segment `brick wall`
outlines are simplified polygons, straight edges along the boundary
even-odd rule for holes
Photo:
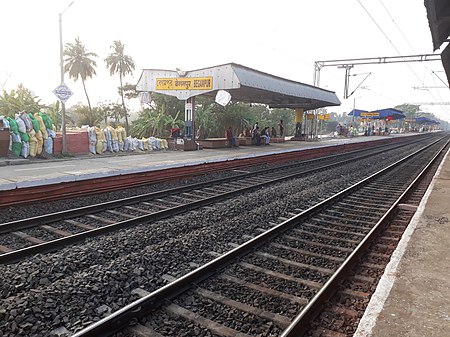
[[[67,150],[68,154],[85,154],[89,153],[89,140],[87,131],[67,131],[66,134],[67,146]],[[53,152],[57,155],[62,153],[62,136],[61,132],[57,132],[57,136],[54,139],[54,147]]]

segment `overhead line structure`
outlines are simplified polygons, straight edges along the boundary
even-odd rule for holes
[[[407,104],[416,105],[420,105],[418,106],[423,105],[450,105],[450,102],[412,102],[414,103],[409,103]]]
[[[441,61],[441,54],[422,54],[420,55],[394,56],[382,57],[362,58],[352,59],[330,60],[314,61],[314,77],[313,81],[315,86],[319,86],[320,78],[320,73],[321,69],[325,67],[329,67],[333,66],[346,69],[345,80],[345,90],[344,97],[348,99],[348,78],[350,75],[350,69],[357,65],[377,64],[400,63],[416,62],[435,61]]]

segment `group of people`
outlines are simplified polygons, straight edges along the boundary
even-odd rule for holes
[[[260,130],[258,122],[256,122],[251,130],[246,126],[239,135],[240,139],[241,137],[246,138],[251,137],[254,144],[259,146],[260,144],[269,145],[271,137],[277,137],[277,132],[275,127],[270,128],[265,126],[262,130]],[[284,134],[284,130],[283,119],[278,124],[279,129],[281,138]],[[227,140],[230,131],[232,136],[231,126],[227,131]]]

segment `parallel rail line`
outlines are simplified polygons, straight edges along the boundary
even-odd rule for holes
[[[362,255],[380,234],[388,221],[394,217],[397,210],[444,150],[450,142],[446,139],[428,145],[304,211],[297,214],[191,272],[177,279],[165,275],[169,284],[147,295],[141,288],[143,297],[77,333],[72,337],[108,336],[125,328],[128,335],[145,334],[155,336],[172,335],[167,323],[172,316],[176,320],[187,321],[196,327],[220,336],[249,336],[255,333],[279,335],[283,337],[302,336],[313,318],[317,316],[326,301],[331,297]],[[242,293],[242,288],[247,288],[247,292],[264,294],[256,298],[271,296],[286,299],[282,307],[256,301],[254,295],[249,297]],[[371,275],[354,276],[362,282],[370,280]],[[373,208],[367,218],[367,208],[373,207],[373,199],[380,205]],[[365,296],[354,289],[345,291],[357,296]],[[345,207],[357,203],[353,210]],[[388,246],[396,240],[388,240]],[[134,322],[133,326],[127,327],[130,322]]]
[[[392,150],[405,145],[402,144],[388,146],[384,145],[374,149],[359,150],[344,154],[333,155],[327,157],[262,169],[254,172],[244,173],[231,177],[214,180],[127,198],[31,218],[0,224],[0,235],[5,237],[2,242],[14,242],[15,248],[4,244],[0,246],[0,263],[10,263],[34,254],[50,251],[81,241],[86,238],[104,234],[119,229],[151,221],[155,221],[226,199],[238,194],[285,180],[295,178],[355,161],[386,152],[388,148]]]
[[[0,207],[27,204],[34,202],[38,202],[58,200],[82,196],[88,193],[93,194],[97,194],[111,192],[123,189],[158,183],[173,181],[177,179],[184,179],[199,175],[225,171],[232,169],[240,169],[257,165],[262,161],[268,164],[286,163],[293,160],[317,158],[335,153],[343,153],[354,150],[361,149],[367,146],[366,142],[345,144],[328,147],[321,147],[299,151],[259,156],[253,158],[239,159],[223,162],[219,162],[175,168],[107,177],[97,178],[80,181],[59,183],[42,186],[13,189],[15,190],[0,191]],[[407,141],[413,141],[425,137],[421,135],[419,136],[398,137],[390,139],[383,139],[369,142],[371,146],[378,146],[384,144],[392,144],[401,143]]]

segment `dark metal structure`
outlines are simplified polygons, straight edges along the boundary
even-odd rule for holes
[[[439,49],[444,42],[449,42],[450,30],[450,2],[447,0],[425,0],[424,3],[427,11],[427,15],[431,32],[433,45],[433,50]],[[450,44],[444,50],[441,55],[443,65],[446,72],[449,83],[450,83]]]
[[[333,66],[345,69],[345,74],[344,97],[345,99],[351,96],[354,91],[349,95],[349,81],[350,71],[354,66],[359,65],[379,64],[396,63],[419,62],[432,61],[436,61],[441,59],[440,54],[424,54],[420,55],[410,55],[400,56],[380,57],[362,58],[352,59],[330,60],[315,61],[314,66],[314,79],[313,81],[315,86],[319,86],[320,78],[320,72],[323,67],[328,67]]]

